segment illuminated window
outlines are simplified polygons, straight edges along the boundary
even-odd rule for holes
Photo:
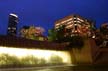
[[[76,22],[78,21],[73,21]]]
[[[55,26],[59,26],[60,24],[61,23],[57,23],[56,25],[55,23]]]
[[[79,18],[76,18],[82,22],[83,22],[85,21]]]
[[[68,25],[72,23],[73,22],[69,22],[67,23]]]
[[[72,28],[73,24],[66,26],[66,28]]]
[[[72,18],[69,19],[65,21],[67,21],[67,22],[72,20]]]

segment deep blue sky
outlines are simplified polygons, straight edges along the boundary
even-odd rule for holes
[[[11,13],[15,13],[19,16],[19,20],[18,29],[25,25],[29,25],[42,26],[44,29],[45,27],[46,33],[44,34],[47,34],[47,30],[53,27],[54,25],[54,21],[58,20],[58,19],[62,18],[71,14],[78,14],[84,17],[95,20],[96,22],[97,27],[98,27],[104,22],[108,22],[108,0],[0,0],[0,34],[6,35],[7,28],[8,22],[8,15]]]

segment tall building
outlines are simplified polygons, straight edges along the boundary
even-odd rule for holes
[[[17,28],[18,20],[18,16],[15,14],[11,13],[9,16],[9,20],[8,25],[7,35],[14,36],[16,36],[17,32]]]
[[[89,21],[89,20],[82,17],[78,15],[70,15],[66,17],[56,21],[55,24],[55,29],[59,28],[60,26],[65,25],[65,28],[71,30],[71,33],[70,31],[71,35],[71,36],[78,35],[87,36],[91,36],[92,31],[91,33],[91,28],[93,24],[94,23]],[[66,33],[65,36],[68,35],[70,35],[69,33]]]

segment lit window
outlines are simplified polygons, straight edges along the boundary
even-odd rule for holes
[[[67,22],[72,20],[72,18],[71,18],[67,20]]]
[[[69,22],[66,24],[71,24],[73,22]]]
[[[75,20],[78,18],[74,17],[74,21]]]
[[[76,26],[78,24],[75,23],[74,25]]]
[[[12,28],[8,27],[8,31],[9,30]]]
[[[64,23],[68,21],[65,21],[67,20],[63,21],[60,23]]]
[[[56,26],[61,25],[59,24],[61,23],[57,23],[57,24],[54,25]]]
[[[85,21],[79,18],[76,18],[82,22],[83,22]]]
[[[76,22],[80,23],[82,22],[78,21]]]
[[[78,21],[73,21],[76,22]]]
[[[69,28],[73,26],[73,24],[66,26],[66,28]]]
[[[12,27],[13,30],[16,30],[16,27]]]

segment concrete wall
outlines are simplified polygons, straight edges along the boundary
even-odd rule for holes
[[[90,44],[90,39],[85,39],[83,48],[81,49],[73,48],[70,50],[71,58],[73,63],[71,64],[92,64],[93,62],[92,56],[91,45],[93,44]]]

